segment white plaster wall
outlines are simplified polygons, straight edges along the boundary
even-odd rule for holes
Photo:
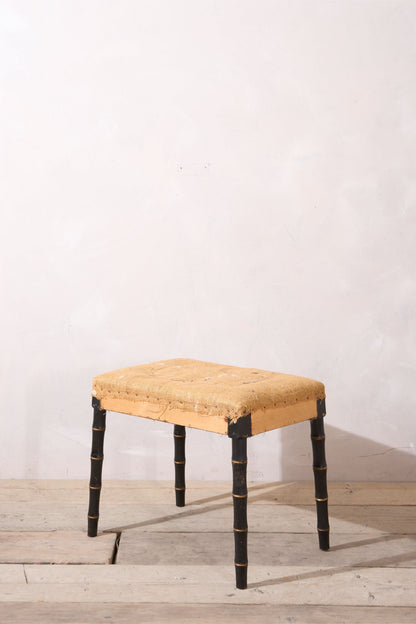
[[[77,0],[0,1],[0,58],[1,348],[0,352],[1,428],[0,478],[88,477],[91,415],[89,394],[92,376],[107,370],[157,359],[181,356],[296,373],[321,379],[327,384],[329,477],[333,479],[410,480],[416,478],[415,370],[416,44],[416,3],[411,0]],[[104,474],[106,478],[172,479],[172,431],[169,425],[109,413]],[[251,439],[249,477],[255,480],[311,478],[308,427],[307,423]],[[212,434],[188,431],[188,478],[230,479],[229,439]]]

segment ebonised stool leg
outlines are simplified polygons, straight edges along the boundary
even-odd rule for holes
[[[181,507],[185,507],[185,442],[186,434],[185,427],[180,425],[174,425],[174,448],[175,452],[174,456],[175,472],[175,484],[176,506]]]
[[[103,459],[103,448],[106,420],[106,411],[100,409],[100,403],[97,399],[93,398],[92,403],[94,410],[92,433],[91,471],[90,483],[89,488],[90,489],[88,519],[88,536],[93,537],[97,536],[99,512],[99,506],[101,487],[101,482]]]
[[[325,436],[323,418],[325,414],[325,400],[318,401],[318,417],[310,421],[311,425],[311,435],[313,455],[313,464],[315,487],[315,494],[317,513],[317,524],[320,550],[329,550],[329,534],[328,505],[327,478],[327,467],[325,455]]]
[[[247,516],[247,484],[246,480],[247,462],[247,437],[242,437],[238,438],[232,438],[232,454],[233,486],[234,528],[236,585],[238,589],[247,589],[247,569],[248,565],[247,548],[247,535],[248,531]]]

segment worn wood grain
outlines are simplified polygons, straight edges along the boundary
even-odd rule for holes
[[[75,564],[79,563],[110,564],[113,556],[116,534],[105,534],[93,539],[87,537],[85,532],[75,531],[43,531],[33,532],[12,531],[8,532],[0,532],[0,563],[32,563]]]
[[[185,574],[181,568],[174,571],[175,576],[168,582],[148,582],[145,577],[147,567],[142,565],[143,575],[138,581],[125,583],[114,582],[53,583],[3,584],[0,588],[0,601],[13,601],[32,602],[37,600],[51,602],[154,602],[175,604],[186,602],[192,604],[204,602],[215,604],[293,604],[368,606],[392,606],[396,605],[416,607],[416,594],[414,590],[416,582],[416,569],[386,568],[342,568],[335,572],[333,568],[309,570],[302,567],[290,567],[282,566],[269,572],[266,578],[257,578],[254,571],[250,571],[249,588],[243,592],[233,588],[229,566],[223,572],[219,568],[215,582],[200,581],[184,583]],[[218,582],[224,574],[228,582]],[[117,571],[117,566],[110,569]]]
[[[203,604],[174,604],[142,603],[139,610],[136,603],[107,603],[103,604],[72,602],[55,603],[21,602],[11,602],[1,604],[2,624],[170,624],[211,624],[216,621],[225,624],[251,624],[255,621],[265,624],[413,624],[416,620],[416,608],[402,607],[352,606],[270,605],[264,604],[248,605],[244,604],[220,605],[207,603]]]
[[[17,564],[2,564],[0,567],[0,584],[9,583],[26,583],[25,571],[23,565]]]
[[[382,567],[416,567],[416,539],[410,536],[400,535],[379,535],[375,536],[351,534],[333,534],[330,552],[321,551],[318,547],[318,538],[309,534],[248,533],[248,548],[250,568],[254,565],[282,565],[338,567],[347,565],[351,566]],[[167,565],[174,566],[178,561],[187,565],[196,565],[202,561],[209,565],[231,564],[233,560],[233,535],[224,533],[142,533],[135,530],[124,532],[121,537],[117,560],[117,564]]]
[[[179,509],[174,505],[147,505],[127,504],[113,505],[103,504],[100,508],[99,531],[120,531],[139,527],[144,531],[178,531],[183,532],[194,531],[196,525],[199,531],[209,531],[228,532],[232,527],[232,501],[228,500],[207,506],[187,507]],[[330,506],[330,524],[332,533],[374,533],[416,534],[416,506],[374,506]],[[30,514],[27,513],[27,504],[19,503],[3,503],[0,518],[0,531],[12,531],[17,529],[27,531],[72,530],[86,530],[86,507],[82,505],[68,504],[57,505],[47,503],[41,504],[37,503],[30,506]],[[316,515],[315,506],[276,505],[264,506],[248,503],[248,519],[250,532],[283,532],[316,533]]]
[[[0,480],[0,503],[25,502],[29,503],[46,502],[57,502],[83,504],[88,500],[88,480]],[[416,483],[382,483],[360,482],[348,483],[328,482],[330,505],[384,505],[388,506],[401,505],[416,505]],[[174,492],[173,481],[108,481],[104,479],[102,494],[102,501],[111,504],[129,503],[146,504],[162,504],[173,502]],[[311,470],[311,480],[303,482],[271,483],[248,482],[249,500],[258,504],[268,504],[303,505],[312,504],[314,497],[313,475]],[[214,503],[231,496],[231,469],[230,480],[226,481],[187,482],[187,505],[194,505]]]

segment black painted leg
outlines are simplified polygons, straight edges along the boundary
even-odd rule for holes
[[[247,589],[247,569],[248,565],[247,548],[247,535],[248,531],[247,518],[247,484],[246,480],[247,462],[247,438],[232,438],[232,457],[233,479],[234,532],[235,552],[236,587],[239,589]]]
[[[106,411],[100,409],[100,403],[97,399],[93,398],[94,418],[93,417],[92,437],[91,468],[88,520],[88,536],[93,537],[97,536],[99,512],[99,506],[101,487],[101,482],[103,459],[103,448],[106,419]]]
[[[323,418],[325,411],[325,404],[320,406],[321,401],[318,401],[318,413],[323,412],[315,419],[310,421],[311,425],[311,435],[313,454],[313,465],[315,485],[315,494],[317,513],[317,524],[319,540],[319,545],[322,550],[329,550],[329,532],[328,507],[327,476],[327,468],[325,454],[325,438]]]
[[[175,472],[175,484],[176,506],[181,507],[185,507],[185,442],[186,434],[185,427],[180,425],[174,425],[174,448],[175,452],[174,456]]]

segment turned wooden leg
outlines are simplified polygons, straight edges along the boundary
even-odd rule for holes
[[[174,448],[175,452],[174,456],[175,472],[175,484],[176,506],[181,507],[185,507],[185,442],[186,434],[185,427],[180,425],[174,425]]]
[[[317,524],[319,539],[319,545],[322,550],[329,550],[329,534],[328,505],[327,478],[327,468],[325,454],[325,438],[323,418],[325,414],[325,400],[318,401],[318,417],[310,421],[311,425],[311,435],[313,455],[313,466],[315,485],[315,494],[317,513]]]
[[[247,517],[247,484],[246,480],[247,462],[247,437],[236,438],[232,438],[232,454],[233,486],[234,528],[236,585],[238,589],[247,589],[247,569],[248,565],[247,548],[247,534],[248,530]]]
[[[99,512],[99,506],[101,487],[101,482],[103,459],[103,448],[106,418],[106,411],[100,409],[100,403],[97,399],[93,398],[92,404],[94,409],[94,414],[92,432],[91,472],[90,483],[89,509],[88,514],[88,536],[93,537],[97,536]]]

